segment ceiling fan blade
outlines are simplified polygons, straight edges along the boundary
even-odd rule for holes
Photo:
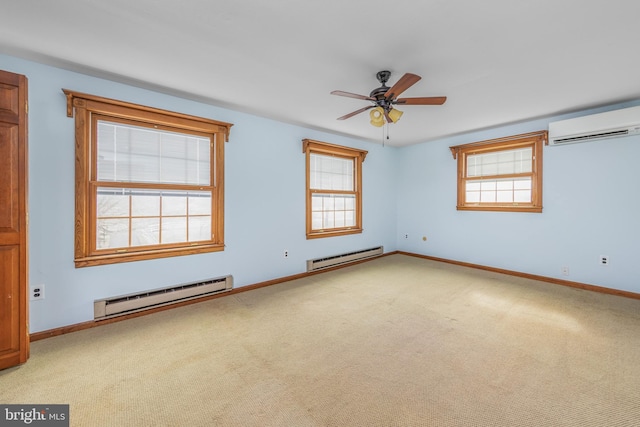
[[[385,98],[390,99],[394,99],[407,89],[413,85],[421,79],[421,77],[417,75],[409,73],[405,73],[385,94]]]
[[[360,109],[350,113],[338,118],[337,120],[344,120],[361,113],[365,111],[375,107],[375,105],[371,105]]]
[[[447,97],[417,97],[413,98],[400,98],[394,101],[393,104],[406,105],[441,105],[445,103]]]
[[[375,98],[370,98],[372,97],[352,93],[343,91],[336,90],[331,92],[332,95],[336,95],[341,96],[365,100],[375,101]]]

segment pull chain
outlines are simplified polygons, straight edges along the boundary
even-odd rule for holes
[[[389,135],[389,124],[387,123],[385,123],[383,128],[382,131],[382,145],[384,148],[385,144],[385,139],[388,140],[390,140]],[[386,130],[386,134],[385,136],[385,132]]]

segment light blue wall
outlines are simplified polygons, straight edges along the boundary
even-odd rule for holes
[[[456,210],[457,165],[448,146],[547,129],[550,121],[603,111],[599,109],[458,136],[405,148],[399,152],[398,213],[398,250],[515,271],[640,293],[640,180],[637,160],[640,156],[640,135],[560,146],[545,146],[543,152],[543,213],[477,212]],[[609,255],[610,266],[599,265],[599,255]],[[618,108],[639,104],[637,102],[614,106]],[[564,266],[569,268],[569,276],[561,274]]]
[[[52,67],[0,54],[0,69],[26,75],[29,80],[29,210],[30,214],[29,241],[29,281],[31,285],[45,284],[45,299],[30,302],[30,331],[36,332],[87,321],[93,319],[93,301],[97,299],[232,274],[236,288],[306,271],[306,260],[381,245],[388,251],[396,250],[396,208],[389,200],[395,198],[397,149],[311,130]],[[74,120],[66,116],[66,101],[62,88],[232,123],[230,142],[226,144],[225,185],[225,251],[221,252],[83,268],[74,268]],[[300,141],[307,138],[368,150],[363,167],[363,233],[359,235],[309,240],[305,239],[305,159]],[[284,259],[283,252],[289,250],[289,257]]]

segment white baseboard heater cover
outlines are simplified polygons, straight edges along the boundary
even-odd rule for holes
[[[342,254],[310,260],[307,261],[307,272],[333,267],[339,265],[350,263],[369,258],[380,256],[384,254],[383,246],[367,249]]]
[[[209,294],[220,293],[233,289],[233,277],[230,275],[223,277],[158,289],[132,294],[117,296],[111,298],[94,301],[94,319],[99,319],[132,313],[174,303],[180,301],[198,298]]]

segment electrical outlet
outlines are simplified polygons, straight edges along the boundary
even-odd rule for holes
[[[405,234],[405,239],[408,239],[408,234]]]
[[[285,257],[283,258],[288,258],[288,250],[284,250],[283,256]]]
[[[40,300],[44,299],[44,284],[40,284],[30,287],[30,300],[34,301],[36,300]]]
[[[569,268],[568,266],[564,266],[561,268],[561,272],[563,276],[569,276]]]
[[[610,261],[608,255],[601,255],[599,259],[600,259],[600,265],[604,266],[608,266]]]

